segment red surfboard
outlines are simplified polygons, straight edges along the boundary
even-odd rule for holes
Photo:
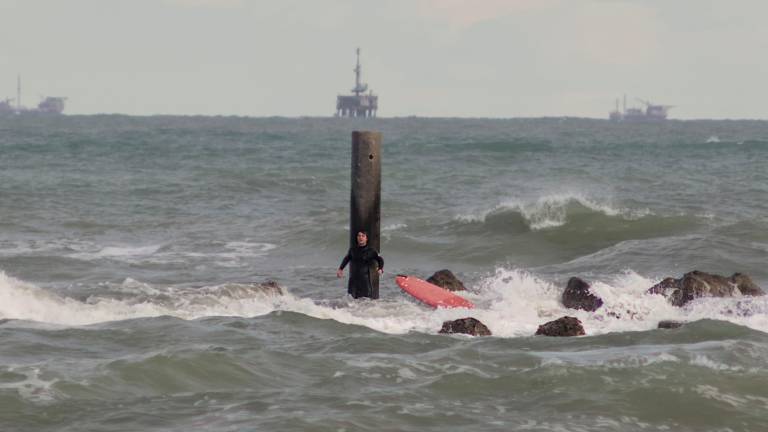
[[[448,308],[474,308],[474,304],[467,300],[447,290],[418,278],[411,276],[403,275],[399,275],[394,279],[401,289],[415,298],[428,305],[435,308],[439,307]]]

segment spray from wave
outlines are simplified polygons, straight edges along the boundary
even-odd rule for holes
[[[364,326],[384,333],[401,334],[410,332],[437,333],[444,321],[472,316],[486,324],[496,337],[524,337],[533,335],[540,324],[566,315],[579,317],[589,335],[654,329],[661,320],[693,321],[703,319],[718,319],[768,332],[768,300],[763,298],[701,299],[681,308],[673,307],[662,296],[646,294],[646,290],[657,281],[643,277],[632,271],[625,272],[609,280],[592,282],[592,291],[604,300],[604,306],[595,313],[565,308],[560,301],[562,287],[524,271],[500,268],[464,294],[477,305],[477,309],[428,309],[399,292],[378,301],[354,301],[349,299],[331,304],[298,297],[286,292],[279,295],[258,284],[226,284],[196,288],[167,287],[159,288],[129,279],[121,284],[122,296],[99,295],[81,299],[69,298],[0,273],[0,318],[27,320],[68,326],[166,315],[186,319],[194,319],[211,316],[229,316],[252,317],[279,311],[295,312],[319,319],[331,319],[341,323]]]

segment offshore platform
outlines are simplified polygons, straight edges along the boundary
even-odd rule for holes
[[[19,75],[17,81],[17,96],[14,103],[14,99],[10,99],[0,100],[0,116],[13,114],[17,115],[24,114],[52,114],[57,115],[63,113],[65,106],[66,97],[46,97],[34,108],[30,108],[24,107],[21,103],[21,79]]]
[[[335,117],[358,117],[369,118],[376,117],[378,106],[378,96],[373,94],[372,90],[368,90],[368,85],[361,82],[360,48],[357,48],[357,63],[354,70],[355,74],[355,87],[351,90],[353,95],[338,95],[337,98]]]
[[[655,121],[662,121],[667,120],[668,110],[674,106],[670,105],[661,105],[652,103],[638,98],[637,100],[645,106],[644,111],[642,108],[636,107],[627,108],[626,97],[625,94],[623,101],[623,110],[619,112],[619,101],[617,98],[615,109],[609,113],[609,119],[613,121],[628,121],[632,122]]]

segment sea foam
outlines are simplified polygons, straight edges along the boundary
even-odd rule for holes
[[[120,299],[94,295],[84,301],[68,297],[0,273],[0,318],[28,320],[68,326],[165,315],[186,319],[194,319],[211,316],[229,316],[250,317],[263,315],[276,311],[288,311],[347,324],[364,326],[383,333],[400,334],[411,332],[437,333],[445,321],[471,316],[485,323],[497,337],[524,337],[533,335],[539,325],[566,315],[581,319],[587,335],[655,329],[660,320],[693,321],[703,319],[718,319],[768,332],[768,299],[761,297],[754,298],[700,299],[682,308],[673,307],[662,296],[646,294],[646,290],[657,281],[627,270],[609,280],[592,281],[592,290],[604,300],[604,305],[596,312],[567,309],[559,302],[563,288],[559,283],[546,281],[528,272],[516,269],[500,268],[461,294],[476,304],[476,309],[429,309],[399,291],[384,292],[384,299],[376,301],[346,299],[332,304],[293,295],[289,289],[282,295],[275,295],[260,289],[257,285],[227,284],[196,288],[184,287],[155,287],[130,279],[123,282]]]
[[[629,209],[618,207],[608,201],[592,198],[580,193],[556,193],[542,196],[533,200],[507,199],[485,209],[472,211],[457,215],[456,220],[469,223],[485,223],[490,215],[508,211],[518,212],[532,231],[562,226],[566,224],[570,213],[577,211],[579,206],[588,210],[610,216],[616,216],[628,219],[637,219],[650,213],[649,209]]]

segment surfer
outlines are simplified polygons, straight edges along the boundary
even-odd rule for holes
[[[348,284],[348,292],[353,298],[366,297],[374,299],[378,299],[378,292],[374,292],[372,284],[370,271],[375,260],[378,266],[378,274],[383,274],[384,261],[375,249],[368,245],[368,238],[366,232],[360,231],[356,235],[357,245],[350,248],[337,271],[337,277],[342,279],[344,267],[351,261],[350,272]]]

